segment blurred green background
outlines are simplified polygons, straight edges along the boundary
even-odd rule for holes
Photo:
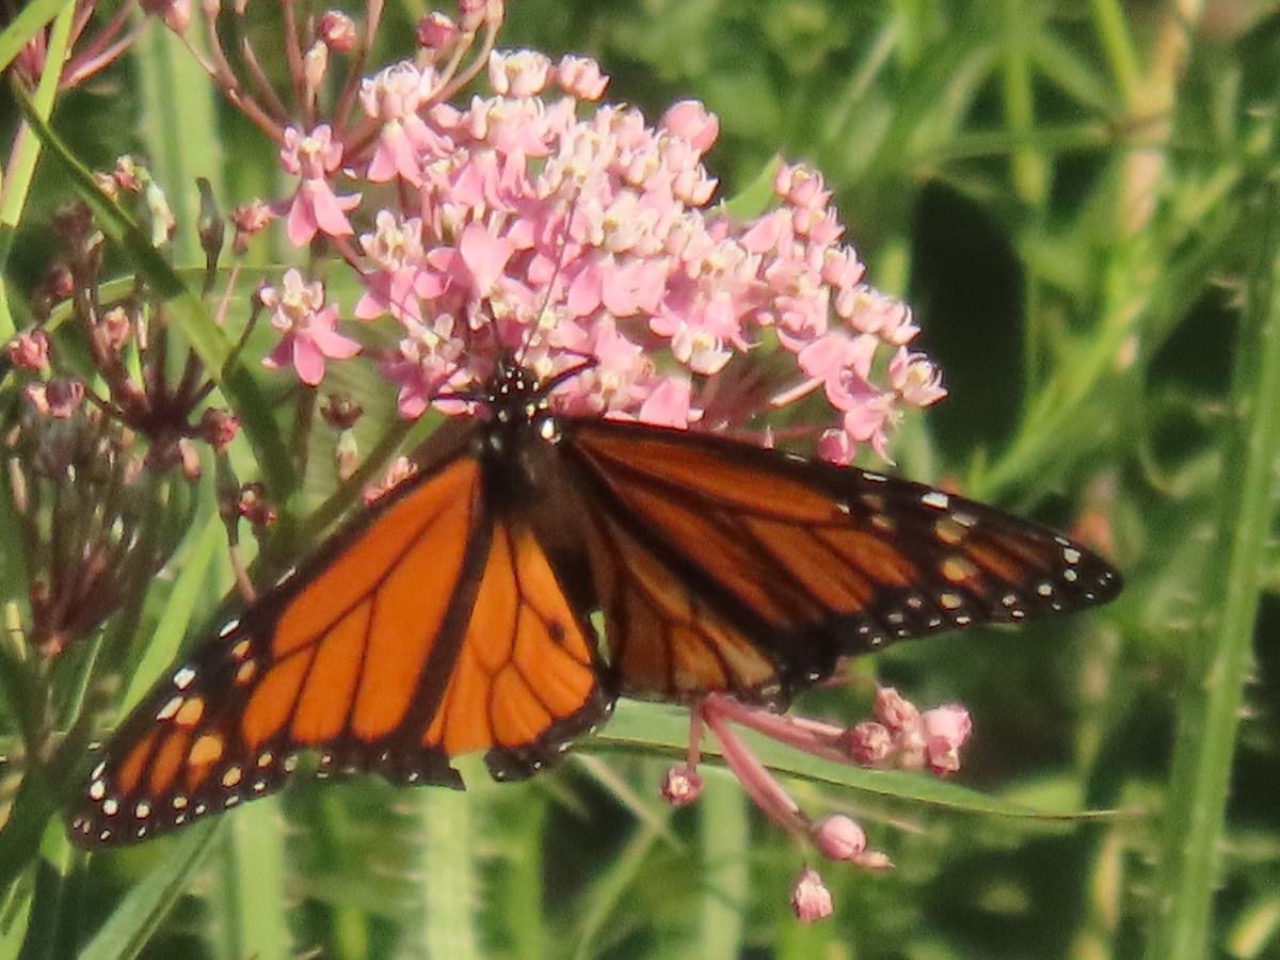
[[[672,813],[655,796],[672,745],[660,711],[628,711],[554,773],[511,787],[473,778],[470,792],[394,789],[377,780],[332,785],[300,780],[279,797],[223,817],[211,838],[190,833],[112,855],[71,853],[54,820],[34,857],[17,857],[0,832],[0,956],[198,958],[677,958],[765,960],[1280,957],[1280,644],[1280,557],[1276,535],[1280,390],[1280,12],[1261,2],[710,0],[513,0],[499,46],[592,54],[612,77],[607,99],[638,104],[654,119],[675,99],[699,98],[720,116],[722,135],[707,164],[732,197],[778,153],[823,170],[874,285],[908,298],[952,395],[903,427],[893,451],[903,472],[1071,530],[1108,553],[1127,577],[1126,593],[1112,607],[1059,622],[904,645],[856,665],[856,674],[897,684],[918,703],[965,702],[976,724],[960,783],[1045,812],[1114,811],[1110,816],[1015,817],[803,780],[794,789],[809,811],[848,810],[897,864],[887,875],[822,864],[837,915],[809,928],[793,921],[786,894],[805,856],[755,816],[732,780],[714,775],[700,803]],[[52,125],[86,165],[108,169],[124,151],[148,156],[182,220],[194,223],[194,176],[210,177],[227,205],[272,190],[275,153],[212,95],[171,38],[154,31],[124,62],[60,103]],[[49,254],[49,216],[69,187],[55,165],[43,166],[17,230],[3,224],[9,304],[17,320]],[[423,3],[389,0],[381,63],[407,52]],[[820,691],[798,704],[808,714],[860,719],[865,694]],[[219,552],[191,620],[208,623],[230,582]],[[14,756],[0,774],[0,818],[19,795],[24,764]],[[250,10],[264,35],[276,28],[277,5],[260,0]],[[6,93],[0,101],[0,130],[7,145],[19,118]],[[13,697],[0,701],[0,738],[14,739]]]

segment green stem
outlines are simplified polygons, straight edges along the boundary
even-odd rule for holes
[[[699,801],[700,827],[705,886],[701,894],[700,941],[697,955],[705,960],[732,959],[740,956],[743,950],[745,904],[750,900],[749,872],[750,828],[749,805],[745,795],[736,782],[727,777],[708,777]]]
[[[1218,856],[1224,842],[1224,820],[1243,694],[1252,666],[1252,645],[1265,565],[1266,545],[1276,508],[1275,471],[1280,452],[1280,224],[1273,218],[1259,228],[1261,254],[1250,287],[1233,388],[1233,411],[1223,458],[1224,511],[1219,527],[1219,547],[1205,579],[1203,597],[1207,600],[1205,636],[1191,647],[1186,683],[1177,700],[1182,706],[1163,829],[1166,843],[1158,881],[1153,937],[1146,955],[1154,960],[1185,960],[1207,956],[1214,933],[1211,922],[1219,872]],[[1263,208],[1274,210],[1278,192],[1274,188]]]
[[[477,839],[472,820],[472,798],[460,790],[423,790],[422,816],[426,837],[423,847],[422,874],[423,913],[422,941],[427,958],[447,958],[451,960],[478,960],[482,955],[476,925],[476,914],[481,901],[477,885]]]

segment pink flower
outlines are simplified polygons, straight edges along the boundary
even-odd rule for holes
[[[322,15],[319,25],[318,34],[328,48],[337,53],[350,53],[360,41],[354,20],[347,14],[337,10],[329,10]]]
[[[941,373],[926,355],[919,353],[909,353],[905,347],[900,347],[890,362],[889,373],[891,383],[906,402],[920,406],[932,404],[946,395],[946,391],[941,382]]]
[[[428,50],[443,50],[449,48],[458,41],[461,36],[461,32],[455,22],[444,14],[437,12],[432,12],[421,19],[418,24],[417,31],[417,38],[420,45]]]
[[[280,155],[281,163],[287,172],[302,179],[289,206],[287,217],[287,231],[290,242],[298,246],[307,245],[318,232],[334,237],[350,236],[354,232],[345,213],[359,205],[359,195],[337,196],[328,178],[340,168],[343,155],[343,145],[333,142],[331,127],[322,124],[309,135],[304,136],[292,127],[286,129]]]
[[[403,418],[415,419],[423,413],[449,382],[461,382],[462,356],[461,340],[454,333],[455,319],[449,314],[438,314],[428,322],[405,320],[406,337],[400,340],[397,356],[384,367],[385,373],[391,382],[399,386],[397,408]]]
[[[488,69],[490,85],[496,94],[516,98],[536,97],[546,86],[552,68],[551,61],[543,54],[536,51],[522,50],[509,53],[495,51],[489,55]]]
[[[435,285],[423,270],[423,252],[421,244],[422,222],[415,217],[401,223],[390,211],[382,210],[376,215],[376,231],[360,236],[361,247],[371,262],[371,268],[364,276],[364,292],[354,310],[356,318],[369,320],[388,314],[398,319],[416,322],[422,321],[420,305],[423,299],[439,295],[444,287]]]
[[[791,904],[796,917],[802,922],[810,923],[829,918],[834,912],[833,900],[829,890],[824,885],[819,874],[811,868],[805,867],[793,883],[791,894]]]
[[[465,227],[459,240],[454,265],[456,269],[455,278],[463,284],[477,297],[485,298],[492,294],[508,262],[515,251],[515,244],[509,239],[495,236],[478,223],[471,223]]]
[[[874,335],[896,346],[907,343],[918,334],[919,328],[914,325],[910,309],[907,305],[859,282],[842,288],[835,301],[835,310],[855,331]]]
[[[6,347],[11,362],[16,368],[36,373],[48,371],[49,365],[49,337],[43,330],[38,329],[20,333]]]
[[[598,63],[592,58],[565,55],[556,68],[556,81],[567,94],[580,100],[593,101],[600,99],[608,85],[608,78],[603,75]]]
[[[658,380],[649,391],[639,410],[638,417],[641,421],[657,425],[684,428],[699,418],[691,407],[691,382],[685,377],[663,377]]]
[[[685,766],[671,768],[664,777],[660,792],[664,800],[670,805],[676,807],[685,806],[695,801],[701,794],[704,784],[703,778],[694,769]]]
[[[871,767],[878,766],[888,759],[895,748],[892,734],[883,724],[873,721],[865,721],[854,726],[849,732],[846,748],[852,761],[860,766]]]
[[[952,704],[925,711],[921,716],[926,744],[927,763],[931,771],[940,776],[956,772],[960,766],[959,751],[967,741],[972,731],[972,724],[969,713],[962,705]]]
[[[341,359],[352,357],[360,351],[359,344],[339,334],[335,329],[338,316],[336,307],[326,306],[323,285],[317,281],[305,283],[297,269],[290,269],[283,277],[283,290],[272,287],[262,287],[258,295],[264,307],[272,311],[271,323],[284,334],[279,344],[264,361],[264,365],[275,369],[291,363],[301,382],[309,386],[317,386],[325,376],[326,358]]]
[[[875,711],[878,718],[895,735],[908,730],[913,730],[920,725],[920,711],[909,701],[904,698],[895,687],[880,687],[877,692],[875,703]]]
[[[367,168],[367,178],[376,183],[385,182],[397,176],[414,186],[419,186],[422,180],[420,165],[422,144],[433,136],[417,112],[425,96],[436,82],[432,71],[420,71],[409,62],[400,62],[361,82],[360,100],[368,116],[381,122],[377,145]]]
[[[674,135],[689,142],[699,154],[705,153],[714,143],[718,136],[719,126],[717,117],[708,111],[703,104],[695,100],[686,100],[677,103],[670,107],[663,116],[659,127]]]

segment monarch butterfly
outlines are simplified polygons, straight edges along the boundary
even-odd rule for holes
[[[86,847],[134,842],[278,789],[295,768],[299,749],[319,750],[321,771],[375,771],[395,782],[463,786],[449,759],[481,749],[495,779],[520,778],[541,768],[604,718],[618,695],[686,703],[718,691],[755,703],[784,703],[796,689],[833,674],[840,656],[872,651],[892,641],[985,622],[1007,622],[1109,601],[1121,588],[1119,573],[1090,551],[1042,527],[921,484],[797,457],[720,437],[631,422],[556,416],[549,394],[581,366],[542,383],[514,361],[504,361],[481,393],[481,414],[416,477],[400,485],[212,638],[144,700],[110,741],[70,818],[73,836]],[[589,618],[595,610],[604,620],[603,651]]]

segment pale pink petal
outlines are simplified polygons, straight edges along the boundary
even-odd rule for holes
[[[474,289],[479,296],[488,296],[514,252],[514,246],[509,239],[495,237],[480,224],[470,223],[464,230],[458,244],[458,250],[462,260],[471,276]]]
[[[293,342],[292,361],[300,381],[310,386],[316,386],[322,381],[325,370],[325,361],[324,356],[318,347],[310,338],[294,337]]]

